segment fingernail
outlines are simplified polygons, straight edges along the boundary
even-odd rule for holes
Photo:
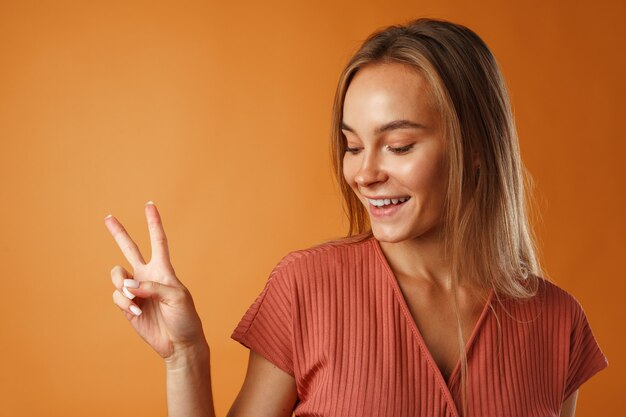
[[[113,216],[111,215],[113,214],[110,214],[108,215],[104,218],[105,220]]]
[[[135,298],[135,295],[130,292],[126,287],[123,287],[122,290],[123,294],[128,298],[132,300],[133,299]]]
[[[146,205],[154,205],[154,202],[151,200],[147,202]]]
[[[142,311],[137,306],[133,305],[131,305],[130,308],[131,311],[137,316],[141,315]]]
[[[124,279],[124,287],[133,288],[139,288],[140,285],[138,281],[133,279]]]

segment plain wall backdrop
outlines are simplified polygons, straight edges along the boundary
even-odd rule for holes
[[[109,212],[121,221],[149,259],[149,242],[143,207],[146,201],[154,200],[162,215],[176,273],[193,294],[212,352],[212,373],[217,415],[225,415],[244,380],[248,351],[228,336],[262,289],[270,270],[286,253],[344,234],[347,226],[329,165],[328,138],[332,99],[341,68],[367,35],[379,28],[419,17],[443,18],[469,26],[487,42],[501,66],[511,94],[524,161],[534,178],[542,218],[536,220],[542,259],[551,279],[579,299],[610,365],[581,387],[577,416],[625,416],[622,391],[626,383],[624,345],[625,160],[626,1],[540,1],[288,1],[1,1],[0,8],[0,258],[2,266],[0,412],[3,416],[166,416],[165,373],[161,359],[136,334],[111,299],[110,269],[116,264],[130,268],[102,222]]]

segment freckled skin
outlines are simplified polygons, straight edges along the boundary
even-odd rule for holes
[[[430,353],[445,377],[450,374],[459,360],[456,317],[452,308],[449,262],[445,257],[441,237],[443,207],[447,190],[447,156],[440,115],[434,106],[430,86],[422,75],[410,67],[397,63],[368,65],[356,74],[346,93],[343,122],[355,132],[344,130],[348,148],[355,148],[355,153],[344,153],[344,177],[368,211],[374,237],[378,240],[400,287],[408,307]],[[462,326],[466,339],[471,334],[481,312],[481,305],[474,302],[468,288],[459,288],[459,297]],[[366,196],[411,196],[396,213],[388,217],[378,218],[372,215],[370,204]],[[425,126],[421,128],[398,129],[379,134],[374,133],[378,127],[401,118]],[[411,144],[415,145],[407,152],[395,153],[388,147],[397,148]]]
[[[343,173],[347,182],[368,210],[374,235],[381,242],[397,242],[439,234],[447,183],[447,158],[439,111],[432,105],[432,95],[429,84],[421,74],[406,65],[397,63],[371,64],[358,71],[345,94],[343,122],[353,129],[354,133],[344,130],[348,148],[359,148],[357,153],[345,152]],[[389,218],[377,219],[370,214],[370,204],[365,197],[378,195],[411,196],[410,200],[403,204],[399,212]],[[424,125],[424,128],[401,128],[375,135],[376,128],[391,121],[405,119]],[[396,148],[413,144],[413,148],[401,154],[392,152],[387,146]]]
[[[440,115],[432,103],[430,87],[424,77],[411,68],[400,63],[385,63],[366,66],[358,71],[347,90],[343,110],[343,122],[353,129],[354,133],[344,130],[348,148],[358,148],[357,154],[345,153],[343,172],[344,177],[368,211],[374,237],[379,241],[399,284],[411,313],[428,349],[444,376],[449,375],[459,361],[455,316],[451,306],[448,264],[442,255],[440,237],[443,206],[447,185],[447,159]],[[373,217],[366,197],[379,195],[410,196],[410,200],[393,217],[381,219]],[[473,331],[483,306],[462,286],[458,291],[465,343]],[[403,129],[375,135],[375,128],[397,119],[406,119],[425,125],[426,129]],[[574,417],[578,390],[563,403],[560,417]],[[396,148],[415,143],[411,150],[402,154],[394,154],[387,146]]]

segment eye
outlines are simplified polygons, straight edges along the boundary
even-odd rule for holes
[[[388,150],[389,150],[394,153],[398,154],[402,154],[407,152],[411,150],[413,148],[414,144],[410,144],[405,146],[396,148],[389,146],[387,146]]]
[[[357,154],[360,150],[360,148],[356,148],[346,147],[344,149],[346,153]]]

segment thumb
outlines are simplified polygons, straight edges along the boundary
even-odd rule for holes
[[[144,281],[132,283],[128,286],[126,286],[127,282],[132,280],[125,280],[124,282],[126,289],[130,291],[134,295],[141,298],[152,298],[157,300],[166,304],[176,304],[183,301],[185,299],[187,291],[185,287],[177,287],[171,286],[155,281]],[[136,288],[132,288],[132,284],[137,285],[137,283],[140,285]]]

